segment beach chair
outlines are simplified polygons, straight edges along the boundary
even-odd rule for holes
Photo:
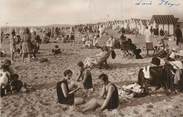
[[[147,57],[149,55],[149,51],[153,51],[153,56],[156,52],[156,50],[153,45],[153,42],[148,42],[150,43],[146,43],[146,45]]]

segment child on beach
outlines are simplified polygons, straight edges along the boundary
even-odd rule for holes
[[[88,91],[93,91],[93,84],[92,80],[91,69],[89,68],[84,68],[84,64],[81,60],[77,65],[79,66],[80,70],[80,74],[77,80],[78,81],[80,81],[81,78],[83,85],[83,86],[87,93],[88,93],[90,92]],[[86,95],[88,96],[89,94]]]

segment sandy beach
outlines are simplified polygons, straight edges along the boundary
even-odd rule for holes
[[[175,95],[166,96],[161,90],[154,94],[145,97],[139,98],[133,98],[128,100],[120,99],[120,105],[118,109],[111,111],[97,112],[89,112],[83,113],[79,112],[76,108],[71,107],[67,108],[57,103],[56,87],[56,83],[63,79],[63,71],[69,68],[74,71],[74,77],[75,81],[79,73],[76,65],[78,61],[82,60],[86,57],[96,54],[100,50],[94,49],[83,49],[82,45],[76,42],[76,44],[66,43],[55,43],[43,44],[42,43],[40,53],[37,58],[47,58],[49,62],[40,63],[37,59],[29,63],[22,63],[20,58],[17,58],[15,63],[12,65],[15,69],[16,73],[20,74],[20,79],[35,88],[28,93],[22,92],[17,94],[6,96],[0,99],[1,101],[1,117],[87,117],[85,116],[92,117],[182,117],[183,113],[182,108],[183,110],[183,94],[179,93]],[[120,89],[124,84],[128,84],[136,82],[139,69],[144,66],[149,64],[151,58],[146,58],[138,60],[133,57],[123,57],[122,51],[116,49],[115,51],[118,56],[114,59],[110,58],[108,61],[110,68],[108,69],[93,69],[92,72],[93,81],[96,88],[94,93],[88,98],[86,100],[87,102],[90,98],[98,96],[98,91],[101,87],[99,82],[97,78],[101,73],[105,73],[109,75],[109,79],[116,84]],[[63,50],[62,54],[55,57],[51,55],[51,48],[57,44]],[[142,40],[132,40],[136,43],[142,43],[137,45],[143,48]],[[83,92],[81,91],[76,94],[78,96],[82,96]],[[6,42],[5,50],[8,50],[8,42]]]

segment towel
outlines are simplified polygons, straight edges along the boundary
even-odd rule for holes
[[[150,66],[147,66],[143,68],[144,77],[147,79],[150,79],[151,78],[150,73]]]

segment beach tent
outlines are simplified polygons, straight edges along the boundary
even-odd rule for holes
[[[175,19],[174,15],[153,15],[151,19],[150,23],[154,29],[155,28],[157,27],[160,29],[158,30],[163,29],[163,31],[168,33],[169,35],[173,35],[174,33],[175,26],[176,22],[176,17]]]

